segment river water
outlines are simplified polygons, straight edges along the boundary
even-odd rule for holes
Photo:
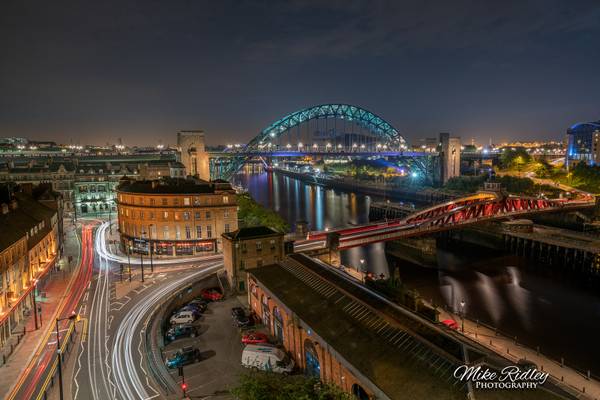
[[[457,243],[437,249],[437,269],[421,267],[402,260],[386,258],[383,243],[349,250],[342,253],[342,264],[355,268],[361,265],[361,258],[368,271],[388,275],[388,262],[396,263],[402,280],[409,288],[417,289],[422,297],[457,310],[461,301],[465,301],[465,312],[469,318],[484,321],[533,348],[539,346],[542,352],[556,359],[564,358],[566,363],[600,375],[600,347],[597,343],[600,330],[600,297],[596,292],[549,269],[530,260],[493,250]],[[246,188],[259,203],[276,211],[293,226],[299,220],[307,220],[312,231],[367,222],[370,201],[377,200],[370,196],[311,185],[293,178],[275,173],[238,174],[235,182]]]

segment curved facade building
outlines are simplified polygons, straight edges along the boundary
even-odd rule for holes
[[[220,181],[208,182],[192,178],[184,179],[167,178],[159,180],[136,181],[123,178],[117,188],[117,203],[120,238],[123,250],[148,254],[150,249],[154,255],[175,256],[184,256],[217,251],[221,249],[221,234],[237,230],[237,209],[236,194],[229,183]]]
[[[579,123],[574,125],[567,130],[567,137],[568,141],[567,146],[567,163],[571,164],[580,162],[584,162],[590,165],[597,165],[600,161],[600,121],[596,121],[594,122]]]

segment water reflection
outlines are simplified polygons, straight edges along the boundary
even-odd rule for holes
[[[600,346],[596,346],[596,334],[600,329],[600,300],[597,294],[559,277],[549,275],[545,266],[535,266],[534,262],[487,249],[467,246],[461,243],[437,250],[437,269],[420,267],[402,260],[391,260],[397,266],[401,279],[411,288],[417,289],[423,298],[460,310],[461,300],[466,301],[464,310],[469,317],[492,325],[532,347],[540,346],[542,351],[558,359],[563,355],[571,364],[600,373]],[[345,226],[367,222],[371,197],[359,194],[350,194],[319,186],[306,184],[295,179],[275,174],[262,174],[238,175],[238,183],[245,187],[258,202],[275,210],[293,226],[299,220],[307,220],[311,229],[322,230],[329,227]],[[342,264],[354,268],[360,267],[360,260],[364,259],[366,268],[375,273],[388,275],[388,266],[383,243],[342,252]]]

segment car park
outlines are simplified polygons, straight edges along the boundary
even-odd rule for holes
[[[242,328],[251,326],[255,325],[253,319],[249,316],[243,314],[237,316],[233,318],[235,324],[238,328]]]
[[[175,353],[172,357],[168,358],[165,362],[166,368],[175,368],[193,363],[201,360],[201,355],[199,349],[192,346],[182,348]]]
[[[167,330],[165,336],[169,341],[173,341],[180,338],[185,337],[194,337],[198,335],[198,330],[195,326],[188,324],[184,324],[178,325],[173,326]]]
[[[208,307],[208,303],[204,300],[200,299],[201,300],[192,300],[192,301],[188,303],[188,306],[196,307],[201,313],[205,312]]]
[[[218,301],[223,299],[224,297],[222,293],[220,288],[216,287],[212,287],[212,288],[203,289],[201,292],[201,297],[206,300],[209,301]]]
[[[261,332],[257,332],[251,331],[253,332],[249,332],[242,336],[242,343],[245,344],[254,344],[269,343],[269,339],[268,339],[267,335]]]
[[[198,319],[201,316],[202,312],[200,309],[194,306],[186,305],[179,310],[179,312],[186,311],[190,311],[195,314]]]
[[[169,320],[172,325],[179,324],[188,324],[194,322],[197,318],[197,317],[195,313],[191,311],[181,311],[176,313],[175,313]]]

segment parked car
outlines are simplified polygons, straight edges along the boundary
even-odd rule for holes
[[[273,346],[262,344],[249,344],[244,349],[242,353],[242,366],[249,368],[254,368],[265,371],[269,371],[279,373],[288,374],[292,372],[294,367],[294,361],[281,349]]]
[[[231,315],[233,319],[237,318],[238,316],[242,316],[246,315],[246,314],[245,310],[241,307],[234,307],[232,308],[231,309]]]
[[[195,362],[201,360],[201,355],[199,349],[192,346],[182,348],[175,353],[172,357],[167,359],[165,362],[167,368],[176,368],[185,365],[191,364]]]
[[[170,318],[170,322],[172,325],[179,324],[189,324],[195,321],[197,318],[195,313],[191,311],[180,311],[175,314]]]
[[[223,295],[220,288],[216,287],[212,287],[214,288],[209,288],[201,290],[201,297],[206,300],[211,301],[217,301],[222,300],[224,296]]]
[[[204,313],[206,310],[208,306],[208,304],[205,300],[199,299],[201,300],[192,300],[192,301],[188,303],[188,306],[196,307],[201,313]]]
[[[451,319],[446,319],[441,322],[442,324],[451,329],[457,330],[458,329],[458,325],[457,322]]]
[[[184,337],[194,337],[198,335],[198,330],[195,326],[188,324],[184,324],[182,325],[176,325],[168,329],[165,335],[168,340],[173,341],[179,338]]]
[[[179,312],[185,311],[189,311],[193,312],[196,316],[196,318],[199,318],[202,314],[198,307],[187,305],[178,310],[180,311]]]
[[[242,343],[245,344],[252,344],[269,343],[269,341],[267,335],[263,333],[259,332],[250,332],[242,336]]]
[[[251,317],[244,314],[242,315],[238,315],[234,317],[234,322],[237,327],[240,328],[252,326],[254,325],[254,321]]]

